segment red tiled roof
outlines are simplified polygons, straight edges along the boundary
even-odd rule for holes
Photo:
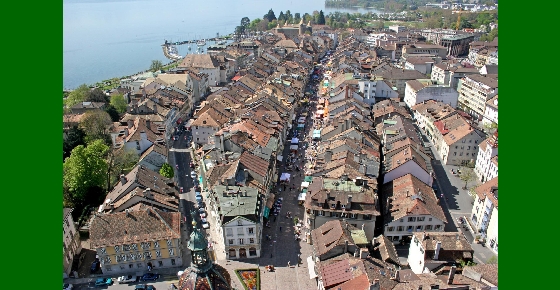
[[[269,166],[269,162],[261,158],[246,151],[244,152],[243,152],[240,158],[240,163],[249,170],[250,170],[261,176],[265,177],[267,175]]]

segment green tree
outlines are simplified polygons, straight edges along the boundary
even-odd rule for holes
[[[324,14],[322,10],[320,10],[317,22],[317,24],[322,25],[324,25],[326,23]]]
[[[496,255],[494,255],[488,259],[486,263],[487,264],[498,264],[498,256]]]
[[[168,163],[164,163],[159,171],[160,174],[165,177],[169,178],[173,178],[174,176],[174,170]]]
[[[277,20],[274,20],[268,23],[267,31],[268,30],[275,28],[277,25]]]
[[[269,22],[273,22],[272,21],[277,19],[273,10],[271,8],[268,13],[267,13],[265,17],[267,18]]]
[[[239,25],[240,26],[236,26],[235,30],[235,34],[239,36],[243,35],[244,34],[244,30],[245,30],[243,26]]]
[[[240,25],[244,27],[245,29],[249,27],[249,25],[251,22],[249,18],[247,17],[243,17],[241,20]]]
[[[120,120],[120,116],[119,113],[114,106],[109,104],[105,108],[105,112],[109,114],[110,117],[112,122],[117,122]]]
[[[152,60],[151,63],[150,67],[150,71],[154,72],[159,70],[163,67],[163,63],[159,60]]]
[[[70,108],[76,104],[77,104],[84,101],[87,93],[91,90],[90,89],[86,84],[83,84],[68,94],[68,96],[65,101],[66,108]]]
[[[85,96],[84,101],[91,102],[97,102],[108,103],[110,100],[108,96],[100,89],[98,88],[94,88],[96,89],[90,90],[85,94]]]
[[[105,157],[110,147],[104,144],[103,140],[95,140],[86,146],[80,145],[76,146],[72,151],[70,157],[66,158],[63,164],[63,185],[68,192],[68,197],[72,204],[82,205],[88,200],[95,200],[97,197],[87,196],[97,192],[96,188],[104,188],[106,183],[107,163]]]
[[[107,191],[110,191],[112,185],[114,185],[119,179],[120,174],[125,174],[133,168],[139,160],[139,157],[135,150],[122,148],[120,149],[116,149],[110,150],[107,159]]]
[[[281,11],[279,14],[278,18],[276,19],[279,21],[285,21],[286,19],[284,13]]]
[[[290,24],[293,23],[293,16],[290,11],[291,10],[288,10],[285,12],[286,24]]]
[[[117,94],[110,97],[110,105],[112,105],[117,111],[117,112],[121,114],[126,112],[127,107],[127,103],[122,94]]]
[[[300,13],[295,13],[294,16],[293,22],[295,23],[299,23],[301,21],[301,17]]]
[[[464,185],[463,189],[467,189],[468,183],[475,180],[476,179],[476,175],[473,169],[469,167],[465,166],[462,166],[460,169],[461,173],[459,177],[460,177],[461,180],[465,182],[465,187]]]
[[[63,138],[63,160],[70,156],[71,152],[76,146],[81,145],[85,145],[85,139],[86,135],[84,131],[77,126],[72,126],[74,127],[70,128],[66,135],[66,138]]]
[[[258,25],[262,20],[259,18],[255,18],[257,19],[252,20],[249,26],[250,29],[255,30],[257,29]]]
[[[94,140],[99,139],[107,140],[108,130],[108,126],[112,124],[112,121],[110,116],[107,112],[99,110],[92,110],[85,113],[80,122],[80,127],[86,134],[86,142]]]

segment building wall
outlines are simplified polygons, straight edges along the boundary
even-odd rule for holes
[[[407,261],[410,266],[412,271],[416,274],[420,274],[422,273],[424,269],[425,251],[423,247],[422,248],[422,243],[419,241],[414,237],[410,244],[408,257]]]
[[[140,165],[144,165],[153,171],[159,172],[159,170],[162,166],[163,164],[167,162],[167,160],[166,156],[164,156],[156,152],[152,152],[145,157],[141,160],[139,162]]]
[[[182,245],[180,239],[172,239],[168,240],[162,239],[162,240],[104,247],[95,249],[101,263],[101,268],[104,274],[109,275],[113,275],[125,273],[133,273],[147,271],[148,263],[150,263],[155,271],[159,268],[179,267],[183,265],[181,249]]]
[[[454,108],[457,108],[458,93],[456,90],[450,87],[425,87],[418,91],[412,89],[408,83],[406,86],[404,101],[410,109],[415,105],[423,102],[429,100],[436,100],[448,104]]]
[[[496,207],[492,212],[492,213],[488,227],[486,242],[487,247],[491,249],[495,252],[497,253],[498,251],[498,210]]]
[[[242,258],[256,258],[260,257],[261,245],[261,232],[260,225],[243,218],[237,218],[222,226],[223,230],[222,231],[224,240],[226,255],[227,259],[235,259],[240,258],[240,249],[246,249],[246,257]],[[250,248],[255,248],[256,252],[256,255],[250,256]],[[230,255],[230,250],[235,250],[235,256]]]
[[[476,235],[479,235],[485,239],[488,235],[488,231],[494,211],[497,211],[492,202],[487,198],[483,200],[476,196],[472,211],[471,220],[475,227],[473,229],[476,233]],[[493,225],[493,230],[496,230],[493,234],[497,236],[497,217],[496,213],[496,221],[494,221],[496,225]]]
[[[403,237],[412,235],[412,232],[420,232],[424,231],[437,232],[443,232],[445,224],[444,222],[436,218],[431,215],[410,215],[401,219],[390,222],[384,229],[384,235],[389,239],[396,245]],[[420,221],[418,219],[424,219]],[[410,228],[413,231],[409,231]]]
[[[498,124],[498,110],[492,107],[488,106],[486,106],[485,109],[482,122],[485,126],[487,124],[489,125],[493,123]]]
[[[498,92],[498,88],[486,90],[478,83],[473,81],[468,78],[464,78],[459,81],[458,90],[459,94],[458,101],[460,105],[463,109],[471,114],[476,117],[482,117],[486,106],[486,101],[491,98],[495,96]]]
[[[151,146],[154,144],[151,141],[146,138],[145,133],[143,135],[141,132],[141,140],[137,141],[133,141],[127,142],[124,145],[124,149],[127,150],[131,150],[135,151],[138,155],[140,155]]]
[[[73,261],[75,255],[80,253],[81,249],[81,245],[79,235],[79,233],[76,228],[71,214],[69,214],[63,222],[63,270],[65,274],[70,274]]]
[[[191,129],[192,130],[193,142],[197,144],[207,144],[213,141],[214,141],[214,137],[215,133],[220,129],[208,126],[192,126]]]
[[[476,161],[479,147],[478,144],[483,141],[481,137],[473,131],[471,134],[465,136],[454,143],[449,145],[442,140],[441,149],[439,152],[443,162],[446,165],[464,165],[471,161]]]
[[[498,148],[494,148],[487,143],[486,150],[479,150],[475,166],[475,172],[481,182],[483,182],[492,179],[488,177],[492,174],[490,174],[490,164],[493,164],[491,159],[498,154]],[[497,171],[496,174],[497,177]]]
[[[410,160],[390,171],[385,174],[383,184],[385,184],[395,179],[405,175],[409,173],[416,177],[426,184],[432,187],[432,180],[433,182],[432,176],[421,167],[413,160]]]
[[[431,80],[436,82],[441,85],[450,85],[449,82],[450,78],[449,73],[449,71],[441,69],[441,68],[434,66],[432,70],[431,76]]]

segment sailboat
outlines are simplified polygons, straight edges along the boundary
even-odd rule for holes
[[[197,42],[197,46],[205,46],[206,44],[206,40],[204,39],[199,40]]]

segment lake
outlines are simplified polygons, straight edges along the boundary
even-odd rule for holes
[[[324,8],[324,0],[305,0],[301,1],[283,0],[206,0],[202,2],[178,0],[63,0],[63,88],[72,89],[84,83],[90,84],[110,78],[131,75],[149,68],[152,60],[159,60],[165,63],[169,62],[163,55],[161,45],[166,40],[178,41],[214,37],[218,34],[225,35],[232,33],[243,17],[251,19],[260,18],[272,8],[277,17],[281,11],[291,10],[292,15],[298,13],[302,14],[322,10],[326,14],[337,11],[355,13],[378,12],[372,9],[350,9]],[[183,55],[188,52],[186,46],[178,46],[179,53]]]

